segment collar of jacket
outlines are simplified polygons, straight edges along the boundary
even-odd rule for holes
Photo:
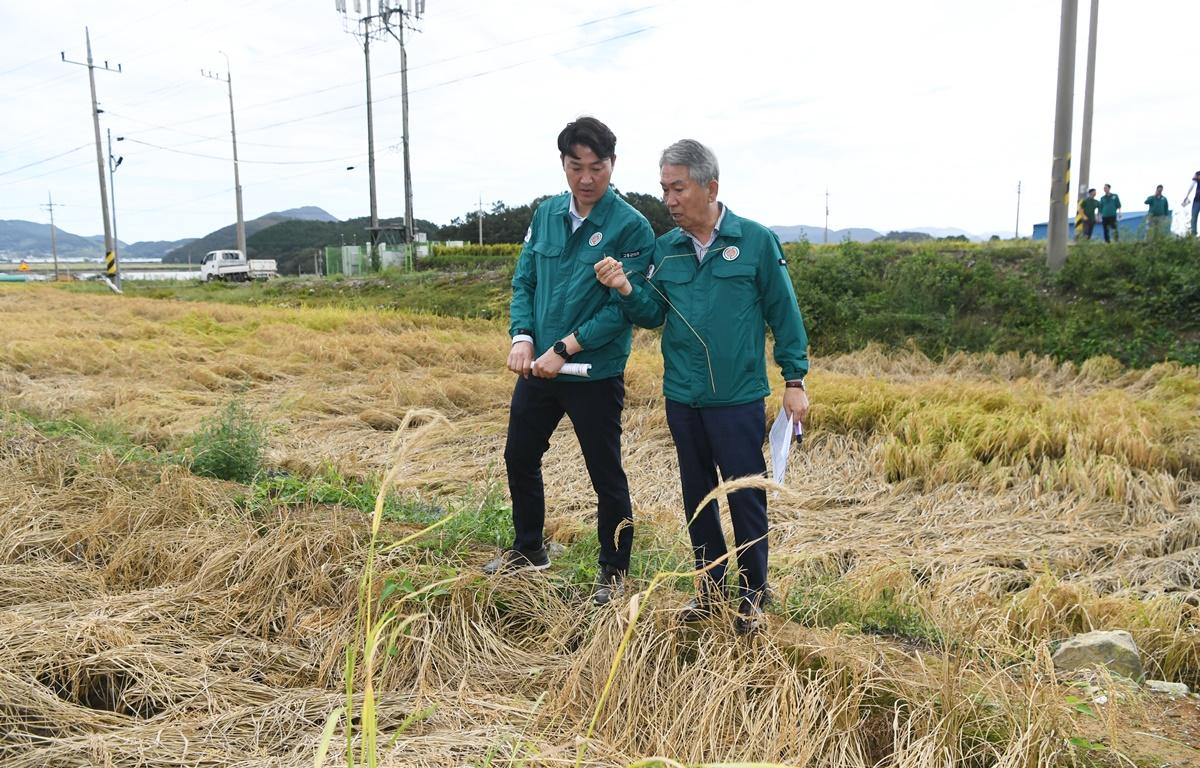
[[[606,223],[609,215],[616,199],[616,194],[611,185],[609,187],[585,217],[585,221],[590,222],[598,227],[603,227]],[[569,191],[553,201],[552,214],[564,217],[568,216],[572,197],[572,193]]]
[[[718,234],[718,238],[726,237],[735,238],[741,237],[741,219],[725,205],[724,210],[724,218],[721,223],[721,228]],[[691,235],[680,227],[675,228],[668,233],[673,243],[677,245],[691,245]]]

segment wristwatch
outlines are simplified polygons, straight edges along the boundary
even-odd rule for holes
[[[570,360],[571,356],[567,351],[566,343],[562,340],[557,340],[552,347],[552,350],[566,361]]]
[[[785,381],[785,388],[798,388],[802,390],[806,391],[806,387],[803,379],[798,379],[800,380]]]

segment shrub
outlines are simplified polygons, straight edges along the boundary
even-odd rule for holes
[[[263,428],[244,407],[232,400],[219,414],[205,421],[191,439],[188,453],[190,470],[197,475],[245,483],[252,481],[260,469],[265,439]]]

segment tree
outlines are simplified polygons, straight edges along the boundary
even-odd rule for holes
[[[656,237],[662,235],[676,226],[661,198],[653,195],[637,193],[619,193],[631,205],[646,217],[652,228]]]
[[[920,232],[896,231],[889,231],[886,235],[876,238],[875,242],[919,242],[933,240],[932,236],[926,233]]]

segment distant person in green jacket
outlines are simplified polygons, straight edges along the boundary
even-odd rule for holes
[[[1170,212],[1169,204],[1163,193],[1163,185],[1157,185],[1155,194],[1146,198],[1145,202],[1148,206],[1147,223],[1147,237],[1152,239],[1167,234]]]
[[[518,375],[512,397],[504,457],[512,503],[514,543],[483,568],[488,575],[549,568],[550,562],[543,542],[545,510],[542,461],[554,431],[565,414],[572,422],[598,502],[599,574],[592,600],[597,605],[605,605],[622,592],[632,545],[632,513],[627,478],[621,463],[621,418],[625,394],[623,374],[631,349],[632,327],[621,308],[618,295],[597,282],[592,265],[609,256],[639,272],[648,268],[654,247],[654,232],[645,218],[612,190],[610,180],[615,160],[616,137],[606,125],[589,116],[567,124],[556,141],[569,191],[546,200],[537,206],[512,278],[509,370]],[[567,362],[591,365],[587,376],[560,374]]]
[[[1194,174],[1188,193],[1181,205],[1186,209],[1190,202],[1191,208],[1190,233],[1193,237],[1197,235],[1197,223],[1200,218],[1200,170]]]
[[[623,308],[636,325],[652,328],[663,324],[664,391],[666,416],[679,461],[685,516],[698,570],[710,566],[696,596],[682,611],[683,621],[696,621],[711,616],[725,596],[726,564],[727,545],[721,528],[718,502],[712,501],[697,512],[699,501],[718,485],[718,470],[723,480],[764,476],[765,398],[770,392],[765,361],[766,329],[772,330],[774,358],[786,382],[782,405],[797,428],[810,408],[803,380],[808,370],[808,341],[779,239],[769,228],[736,215],[718,199],[718,162],[711,150],[694,140],[682,140],[668,147],[660,157],[660,181],[665,203],[677,227],[658,238],[652,267],[645,275],[610,257],[596,264],[596,278],[620,294]],[[767,500],[765,490],[741,489],[728,495],[740,582],[735,630],[745,635],[761,626],[762,603],[767,591],[768,535]]]
[[[1112,234],[1112,241],[1119,241],[1118,223],[1120,214],[1121,204],[1119,196],[1112,192],[1109,184],[1102,185],[1105,193],[1100,199],[1100,213],[1102,221],[1104,239],[1106,243],[1110,241],[1110,229]]]
[[[1093,232],[1097,217],[1097,212],[1100,207],[1100,202],[1096,198],[1096,190],[1094,188],[1087,190],[1087,195],[1084,199],[1080,201],[1080,208],[1083,213],[1083,237],[1088,240],[1092,239]]]

